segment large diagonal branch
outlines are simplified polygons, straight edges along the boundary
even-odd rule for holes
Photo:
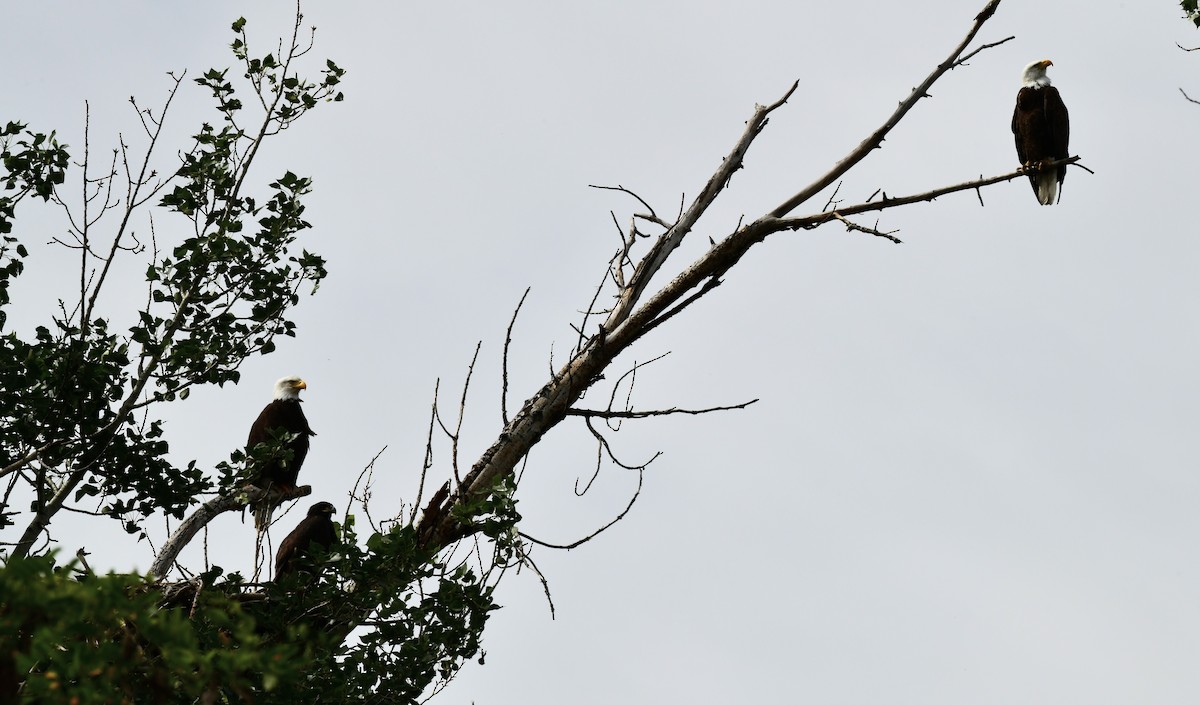
[[[774,232],[808,226],[796,219],[784,219],[786,215],[861,161],[927,92],[939,77],[962,61],[963,52],[1001,1],[990,0],[976,17],[968,33],[952,52],[874,133],[824,175],[770,213],[726,236],[647,300],[641,301],[650,281],[658,274],[663,264],[738,169],[750,145],[765,126],[767,115],[789,98],[795,86],[772,106],[757,106],[741,138],[678,222],[660,237],[642,259],[603,326],[580,346],[578,351],[517,413],[453,491],[446,491],[429,504],[417,528],[419,540],[428,552],[435,552],[472,533],[475,529],[461,523],[452,510],[489,494],[502,478],[508,475],[546,433],[564,419],[577,400],[600,377],[610,362],[626,348],[698,297],[689,293],[698,287],[707,292],[753,246]],[[863,204],[861,212],[902,205],[899,199],[887,199],[877,204]],[[970,182],[939,191],[936,195],[977,187]],[[1000,182],[1023,174],[1019,171],[996,178]],[[825,219],[835,219],[833,212],[820,214]],[[848,208],[837,211],[847,216]]]

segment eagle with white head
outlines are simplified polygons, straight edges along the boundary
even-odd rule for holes
[[[1028,176],[1036,196],[1042,205],[1051,205],[1061,199],[1061,185],[1065,177],[1066,164],[1050,169],[1044,168],[1044,163],[1068,158],[1069,124],[1068,112],[1057,88],[1053,87],[1045,70],[1054,64],[1048,59],[1031,63],[1025,67],[1012,121],[1012,127],[1018,156],[1023,167],[1030,172]]]

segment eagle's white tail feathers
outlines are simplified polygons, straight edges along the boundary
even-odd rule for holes
[[[1055,203],[1058,190],[1057,175],[1055,171],[1049,171],[1037,175],[1037,194],[1040,204],[1045,205],[1051,205]]]
[[[255,528],[259,531],[263,531],[270,525],[274,507],[269,500],[265,500],[254,507]]]

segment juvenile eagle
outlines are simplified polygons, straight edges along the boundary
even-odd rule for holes
[[[253,464],[251,484],[262,489],[277,489],[286,492],[295,490],[298,475],[309,449],[310,436],[316,435],[310,427],[301,407],[300,391],[307,388],[306,383],[296,375],[279,379],[275,384],[274,399],[266,405],[252,425],[247,442],[247,454]],[[263,529],[269,521],[272,504],[265,499],[255,507],[255,518],[256,528]],[[287,440],[279,445],[279,450],[268,457],[253,461],[255,448],[261,444],[277,442],[286,436]]]
[[[1057,89],[1053,87],[1045,71],[1052,64],[1049,59],[1031,63],[1025,67],[1012,121],[1017,153],[1023,167],[1037,167],[1040,163],[1068,158],[1069,123],[1068,112]],[[1061,186],[1067,169],[1065,164],[1054,169],[1029,174],[1030,183],[1041,205],[1051,205],[1061,199]]]
[[[336,540],[335,530],[331,517],[336,511],[334,506],[328,502],[319,502],[311,506],[307,515],[283,541],[278,549],[275,562],[275,581],[295,571],[299,564],[311,557],[316,549],[327,551]]]

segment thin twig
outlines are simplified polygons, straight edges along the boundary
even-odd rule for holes
[[[885,232],[877,229],[877,223],[875,227],[868,227],[857,224],[847,219],[840,214],[834,213],[835,218],[846,226],[847,231],[854,231],[872,235],[886,239],[898,244],[903,241],[893,235],[896,231],[889,231]]]
[[[353,501],[359,501],[367,518],[368,522],[375,533],[380,533],[380,529],[374,521],[369,510],[369,505],[374,467],[376,462],[387,449],[387,444],[378,451],[362,470],[357,478],[354,486],[350,492],[345,511],[343,516],[349,516]],[[361,497],[359,493],[359,488],[366,478]]]
[[[674,407],[668,409],[629,411],[596,410],[572,408],[567,411],[567,416],[576,416],[590,418],[613,419],[637,419],[678,414],[691,415],[698,415],[716,412],[743,409],[759,401],[758,398],[739,404],[698,409],[682,409]]]
[[[965,65],[968,60],[977,54],[984,50],[998,46],[1014,39],[1015,39],[1015,36],[1010,36],[1006,38],[995,42],[984,44],[974,50],[963,56],[955,62],[951,69],[957,68],[958,66]]]
[[[568,544],[553,544],[533,537],[523,532],[518,531],[518,535],[535,544],[548,548],[570,550],[590,541],[623,519],[632,508],[639,496],[643,485],[644,471],[639,469],[638,476],[638,487],[623,511],[606,524],[590,534],[578,540]]]
[[[456,481],[461,487],[461,478],[459,472],[458,453],[461,430],[465,415],[466,402],[470,383],[481,346],[483,341],[477,341],[477,345],[475,350],[464,381],[459,410],[455,431],[451,436],[451,450],[452,466]]]
[[[431,408],[429,425],[427,433],[427,441],[425,454],[419,480],[419,484],[410,519],[410,524],[416,524],[419,513],[428,472],[433,466],[433,446],[432,442],[434,426],[437,419],[438,395],[440,384],[440,377],[435,382],[435,388]]]
[[[502,388],[501,401],[502,423],[506,425],[509,421],[507,406],[507,398],[509,382],[508,373],[508,354],[512,336],[512,331],[520,311],[526,298],[532,287],[527,287],[514,310],[506,331],[505,340],[502,355]]]
[[[589,184],[590,188],[623,192],[639,201],[646,209],[650,215],[642,215],[636,216],[664,227],[670,227],[670,225],[661,220],[657,215],[652,206],[639,195],[633,191],[621,185],[615,186],[608,186]]]
[[[555,619],[555,606],[553,602],[549,586],[548,580],[527,551],[522,551],[521,564],[523,566],[527,565],[534,571],[537,576],[542,587],[548,603],[552,620]]]

